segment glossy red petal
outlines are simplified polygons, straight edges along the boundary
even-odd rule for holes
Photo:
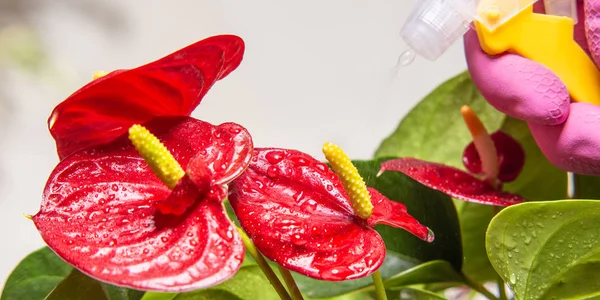
[[[490,136],[494,142],[498,155],[500,170],[499,169],[498,179],[503,182],[510,182],[515,180],[521,172],[525,162],[525,153],[521,145],[513,138],[509,135],[501,131],[497,131]],[[472,174],[482,174],[481,160],[473,142],[471,142],[465,149],[463,153],[463,164]]]
[[[353,279],[369,275],[381,265],[385,256],[385,246],[379,234],[362,219],[355,217],[339,179],[327,166],[308,155],[298,151],[270,148],[256,149],[249,168],[238,178],[230,184],[229,200],[241,225],[251,238],[259,250],[268,258],[291,270],[313,278],[334,281]]]
[[[222,35],[208,38],[195,43],[154,62],[129,70],[118,70],[91,82],[74,93],[56,107],[48,120],[49,129],[56,142],[58,154],[61,159],[80,149],[109,142],[124,133],[133,123],[143,123],[157,116],[189,116],[215,82],[233,71],[241,62],[244,51],[244,43],[241,38],[231,35]]]
[[[173,193],[155,176],[124,135],[109,144],[77,152],[61,161],[52,173],[45,189],[40,212],[33,219],[44,240],[60,257],[94,278],[114,284],[142,290],[173,291],[186,291],[215,285],[231,277],[241,265],[244,249],[240,238],[223,209],[221,202],[226,195],[225,188],[220,185],[213,186],[212,190],[199,199],[181,216],[165,215],[158,212],[154,204],[170,197],[183,197],[182,201],[188,201],[186,193]],[[213,135],[220,127],[188,117],[165,117],[143,124],[163,142],[180,164],[186,165],[196,153],[222,147],[214,142]]]
[[[431,243],[434,239],[434,233],[427,227],[421,224],[417,220],[407,213],[407,210],[404,204],[390,200],[375,189],[371,188],[368,188],[371,197],[371,201],[374,207],[371,215],[367,220],[369,224],[373,227],[377,224],[383,224],[394,227],[401,228],[424,240]]]
[[[383,162],[381,166],[381,171],[396,171],[401,172],[424,185],[442,192],[452,197],[470,202],[498,206],[508,206],[520,203],[524,201],[520,196],[504,192],[497,191],[486,183],[461,170],[441,164],[421,160],[413,158],[401,158],[399,159],[394,159]]]

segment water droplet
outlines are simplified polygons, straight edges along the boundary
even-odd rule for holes
[[[416,54],[412,49],[408,49],[408,50],[403,51],[398,58],[397,62],[397,66],[400,67],[407,66],[411,64],[414,60],[416,58]]]
[[[270,166],[267,171],[267,175],[271,178],[276,178],[278,175],[278,168],[274,166]]]
[[[241,132],[241,129],[237,128],[230,128],[230,132],[234,134],[237,134]]]
[[[106,203],[106,199],[102,198],[103,199],[100,199],[98,203],[100,204],[98,205],[104,205]]]
[[[149,249],[145,248],[144,247],[143,252],[144,254],[148,254],[149,253]]]
[[[327,185],[326,187],[327,191],[332,191],[333,190],[333,186],[331,185]]]
[[[189,244],[192,246],[197,246],[197,244],[198,244],[196,240],[192,239],[189,241]]]
[[[272,164],[276,164],[282,161],[284,157],[284,153],[281,151],[271,151],[267,153],[265,157],[266,157],[267,161]]]
[[[120,189],[119,188],[116,184],[112,184],[111,187],[112,190],[116,192]]]
[[[115,239],[111,239],[109,243],[109,246],[115,246],[117,242]]]
[[[161,241],[165,243],[168,241],[168,238],[163,236],[162,238],[161,236]]]
[[[302,239],[302,237],[298,234],[296,234],[292,236],[291,240],[294,245],[298,246],[302,246],[306,244],[308,242],[304,239]]]
[[[323,172],[325,172],[327,170],[327,166],[325,164],[321,163],[317,163],[316,166],[317,169]]]
[[[511,284],[516,284],[516,275],[513,273],[511,273],[509,277],[509,280]]]

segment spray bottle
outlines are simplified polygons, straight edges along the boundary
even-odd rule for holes
[[[538,14],[533,12],[533,4],[538,0],[419,0],[402,29],[401,36],[411,49],[424,58],[433,61],[443,54],[451,45],[468,31],[472,24],[478,36],[481,48],[489,55],[496,55],[504,53],[513,53],[540,63],[555,73],[565,84],[573,100],[600,105],[600,72],[592,60],[574,40],[573,36],[574,26],[577,21],[577,13],[576,0],[543,0],[547,14]]]

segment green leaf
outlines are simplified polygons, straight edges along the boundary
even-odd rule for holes
[[[145,293],[144,291],[140,291],[131,289],[128,289],[111,285],[105,283],[101,283],[105,292],[107,295],[109,300],[138,300],[142,299],[142,298]]]
[[[530,132],[526,122],[507,117],[502,126],[502,130],[517,140],[525,150],[525,164],[521,173],[515,181],[504,185],[504,190],[518,194],[530,201],[538,201],[560,199],[564,199],[567,195],[567,173],[552,165],[543,154],[537,145]]]
[[[441,283],[463,283],[463,279],[447,261],[441,260],[426,262],[422,264],[397,275],[389,279],[384,281],[385,288],[390,288],[418,284]]]
[[[447,299],[440,295],[433,292],[422,289],[410,287],[406,287],[404,288],[397,288],[387,292],[388,300],[398,299],[397,300],[403,299],[422,300],[432,300]]]
[[[581,199],[600,199],[600,176],[594,176],[574,175],[574,198]]]
[[[487,103],[474,86],[468,72],[464,72],[447,81],[438,87],[417,104],[401,121],[396,130],[384,140],[375,154],[376,158],[389,156],[396,157],[408,156],[435,162],[443,163],[452,166],[462,168],[462,153],[464,149],[472,140],[471,136],[462,118],[460,108],[464,105],[469,105],[477,114],[490,132],[500,128],[504,120],[504,116]]]
[[[487,252],[494,267],[509,285],[518,299],[583,299],[600,296],[600,237],[600,202],[595,200],[559,200],[544,202],[530,202],[509,207],[501,211],[490,224],[486,238]]]
[[[383,265],[380,269],[383,278],[387,279],[427,261],[440,260],[447,260],[455,269],[460,270],[462,265],[462,256],[459,224],[455,209],[450,198],[442,193],[427,188],[401,173],[387,172],[376,178],[380,164],[384,159],[370,161],[353,161],[359,172],[369,186],[375,188],[390,199],[401,202],[406,205],[408,212],[422,223],[432,229],[436,237],[433,243],[424,242],[404,230],[384,225],[379,225],[375,228],[383,238],[387,248],[387,254]],[[351,292],[372,285],[372,280],[370,276],[341,282],[330,282],[312,279],[299,274],[293,273],[300,290],[308,296],[316,298],[331,297]]]
[[[67,276],[72,268],[47,247],[44,247],[30,254],[20,262],[7,279],[4,289],[2,293],[1,300],[20,300],[24,299],[33,300],[41,300],[45,298],[55,286]]]
[[[108,296],[105,293],[101,284],[97,281],[80,272],[76,269],[72,269],[68,276],[60,282],[52,292],[48,296],[45,300],[78,300],[84,298],[87,300],[109,300]]]
[[[494,215],[494,207],[474,203],[469,203],[456,200],[457,208],[460,218],[464,258],[463,265],[463,272],[473,280],[479,283],[495,280],[497,276],[496,272],[493,268],[487,256],[485,246],[485,235],[487,226]]]
[[[272,299],[275,300],[280,298],[271,285],[258,266],[245,266],[240,269],[232,278],[216,286],[206,289],[183,293],[159,293],[149,292],[145,294],[142,300],[199,300],[203,299],[220,300],[251,300],[255,299],[268,300]]]
[[[22,260],[8,278],[1,296],[0,300],[19,300],[23,299],[34,300],[41,300],[46,298],[68,275],[75,276],[71,271],[73,270],[72,266],[66,263],[47,247],[44,247],[32,253]],[[104,283],[98,281],[109,300],[140,300],[144,292],[122,288]]]

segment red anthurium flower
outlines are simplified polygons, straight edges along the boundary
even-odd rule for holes
[[[505,133],[499,131],[490,136],[480,120],[468,106],[464,106],[461,110],[464,119],[473,137],[473,141],[466,148],[464,152],[463,161],[468,170],[474,173],[483,175],[482,179],[477,178],[470,174],[459,169],[441,164],[408,157],[389,160],[382,163],[380,172],[391,171],[401,172],[424,185],[447,194],[452,197],[470,202],[504,207],[520,203],[525,201],[521,196],[500,191],[501,183],[513,180],[519,175],[524,163],[524,151],[517,141]]]
[[[354,212],[353,207],[339,177],[325,164],[304,153],[293,150],[273,148],[255,149],[251,164],[243,174],[230,184],[229,200],[244,230],[251,238],[257,247],[265,256],[286,268],[313,278],[334,281],[354,279],[366,276],[377,270],[383,262],[385,255],[385,246],[381,237],[374,229],[375,224],[381,223],[405,229],[423,240],[433,241],[433,234],[410,215],[403,204],[389,200],[373,188],[368,188],[372,206],[372,214],[366,219],[361,218]]]
[[[94,80],[74,93],[56,107],[48,120],[49,129],[56,142],[58,154],[61,159],[80,149],[109,142],[126,132],[131,125],[144,123],[157,116],[189,116],[200,102],[202,98],[217,80],[221,79],[237,68],[242,59],[244,51],[244,41],[235,35],[221,35],[207,38],[182,49],[151,63],[132,69],[115,71]]]
[[[524,151],[520,144],[513,138],[509,135],[499,130],[490,135],[491,138],[497,151],[499,166],[499,170],[498,179],[502,182],[509,182],[514,181],[521,172],[524,165],[525,157]],[[473,174],[482,175],[483,173],[481,159],[474,143],[472,141],[465,149],[463,153],[463,165]]]
[[[222,200],[226,197],[227,183],[241,174],[249,164],[253,149],[251,137],[243,127],[233,123],[227,123],[216,126],[188,117],[157,117],[143,125],[163,143],[177,163],[186,170],[171,189],[157,177],[125,134],[109,143],[87,148],[73,153],[61,161],[53,171],[45,187],[41,209],[32,219],[48,246],[66,261],[93,278],[113,284],[143,290],[168,291],[185,291],[207,287],[227,280],[238,270],[245,255],[241,238],[223,209]]]

